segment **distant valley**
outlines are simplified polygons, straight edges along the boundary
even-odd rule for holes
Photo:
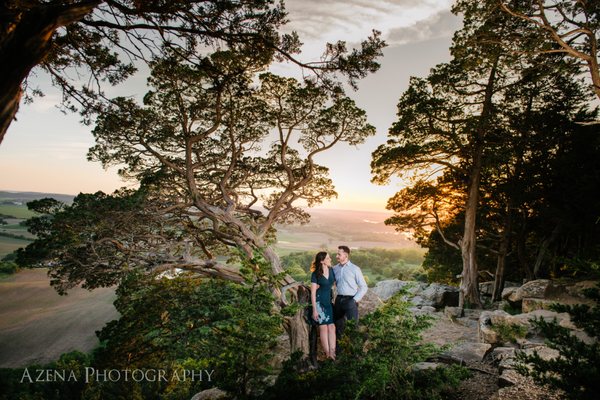
[[[277,225],[277,232],[278,241],[274,248],[282,255],[297,251],[328,249],[333,249],[344,243],[354,249],[375,248],[393,249],[419,247],[392,227],[384,225],[384,221],[390,214],[386,212],[325,209],[308,209],[311,216],[310,223],[303,225]],[[68,204],[72,202],[75,196],[71,195],[47,193],[0,191],[0,218],[6,223],[0,226],[0,258],[27,244],[33,238],[20,223],[33,215],[25,206],[28,201],[47,197],[51,197]]]

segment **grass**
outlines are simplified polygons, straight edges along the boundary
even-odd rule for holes
[[[19,248],[27,246],[31,242],[27,240],[5,237],[0,235],[0,258],[1,258],[13,252]]]
[[[21,219],[27,219],[37,214],[29,210],[26,206],[10,205],[4,204],[0,204],[0,215],[10,216]]]

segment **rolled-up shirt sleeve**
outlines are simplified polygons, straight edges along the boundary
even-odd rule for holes
[[[368,289],[368,287],[361,270],[357,267],[356,269],[355,278],[357,286],[358,286],[358,290],[354,298],[355,301],[358,302],[361,300],[366,293]]]

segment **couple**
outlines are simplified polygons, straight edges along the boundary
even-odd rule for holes
[[[346,246],[339,246],[337,254],[338,264],[331,268],[331,258],[327,252],[318,252],[311,266],[311,290],[312,318],[319,323],[319,334],[322,346],[328,358],[335,359],[336,353],[336,336],[340,337],[344,330],[346,318],[358,321],[358,303],[366,293],[368,288],[360,268],[349,261],[350,249]],[[334,284],[337,285],[337,296],[332,306],[332,289]]]

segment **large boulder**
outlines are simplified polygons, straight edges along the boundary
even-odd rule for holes
[[[518,314],[511,317],[511,321],[513,321],[529,327],[531,326],[530,320],[535,319],[542,319],[548,322],[556,319],[559,324],[568,324],[567,321],[570,321],[570,317],[568,313],[559,313],[549,310],[539,309],[526,313]]]
[[[483,311],[480,316],[478,323],[478,334],[479,338],[482,342],[489,343],[493,345],[503,344],[505,340],[515,341],[519,344],[519,339],[522,339],[521,335],[532,336],[536,333],[529,320],[536,317],[540,317],[539,313],[512,315],[502,310],[496,310],[492,311]],[[501,337],[499,327],[512,325],[517,329],[512,333],[508,332],[506,333],[514,337]]]
[[[538,279],[526,283],[520,287],[509,296],[506,299],[513,304],[520,304],[524,298],[537,298],[539,299],[548,298],[561,292],[561,288],[550,280],[546,279]]]
[[[430,300],[426,299],[419,295],[417,295],[410,299],[410,302],[416,307],[420,307],[418,308],[425,307],[429,307],[433,306],[433,302]]]
[[[436,283],[432,283],[418,295],[424,300],[425,305],[429,305],[438,308],[442,308],[448,306],[457,306],[459,301],[459,289],[455,287]]]
[[[552,360],[557,358],[561,355],[558,350],[547,347],[547,346],[543,345],[529,348],[522,350],[525,354],[530,356],[536,354],[543,360],[547,361]]]
[[[492,346],[486,343],[466,342],[458,345],[442,353],[439,357],[448,361],[462,364],[476,362],[481,362],[491,348]]]
[[[382,300],[386,300],[390,298],[399,291],[410,284],[411,282],[395,279],[379,281],[375,286],[375,287],[369,290],[378,296]]]
[[[371,313],[383,304],[382,299],[370,288],[358,304],[359,316],[364,316]]]
[[[481,342],[486,343],[493,345],[499,344],[501,338],[499,334],[493,329],[494,321],[496,321],[496,325],[500,319],[505,319],[511,316],[504,311],[500,310],[496,310],[494,311],[485,311],[481,312],[478,323],[478,337]]]
[[[496,362],[500,363],[505,360],[515,359],[514,358],[517,350],[513,347],[495,347],[491,353],[492,360]],[[509,366],[505,364],[501,366],[499,364],[499,369],[505,368]]]
[[[547,299],[533,298],[523,298],[521,307],[522,313],[528,313],[532,311],[539,310],[549,310],[551,304],[556,303],[556,301]]]
[[[519,288],[519,286],[505,286],[502,292],[501,297],[504,300],[508,300],[508,298],[512,296]]]
[[[504,369],[501,373],[498,378],[498,386],[501,388],[513,386],[517,385],[521,381],[522,377],[516,370],[512,369]]]

